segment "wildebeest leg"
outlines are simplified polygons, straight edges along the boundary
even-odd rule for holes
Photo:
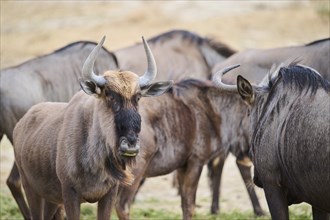
[[[137,175],[135,175],[135,179],[136,178],[134,182],[131,186],[120,186],[118,190],[118,196],[116,204],[116,209],[117,215],[120,220],[128,220],[130,215],[130,206],[132,203],[134,198],[137,193],[137,191],[140,187],[139,188],[140,184],[142,178]]]
[[[312,206],[312,208],[313,220],[330,220],[330,214],[316,208],[317,207]]]
[[[30,219],[30,212],[26,202],[24,198],[22,187],[21,180],[18,169],[16,163],[14,163],[9,176],[6,183],[10,190],[13,196],[16,201],[21,212],[25,220],[26,219]]]
[[[245,186],[247,190],[251,201],[253,206],[254,212],[257,216],[265,215],[261,207],[257,196],[255,191],[252,179],[251,172],[251,166],[249,166],[243,165],[243,163],[237,159],[236,162],[237,165],[239,169],[241,175],[245,184]]]
[[[80,195],[69,185],[62,185],[62,193],[64,202],[64,206],[66,214],[68,220],[79,220],[80,216]]]
[[[59,206],[57,210],[52,219],[53,220],[61,220],[66,219],[63,210],[64,212],[63,206]]]
[[[289,219],[288,210],[288,205],[287,200],[282,188],[278,186],[264,183],[263,185],[267,202],[271,214],[272,220],[287,220]]]
[[[181,196],[181,204],[183,212],[183,219],[187,220],[192,219],[192,217],[194,213],[196,194],[199,179],[202,171],[203,165],[204,164],[199,164],[196,158],[193,158],[186,166],[186,167],[178,169],[178,177]]]
[[[132,185],[131,187],[121,186],[120,185],[118,192],[118,200],[116,204],[116,211],[117,215],[120,220],[124,220],[129,219],[129,207],[130,194],[134,193],[131,189]],[[134,197],[135,199],[135,196]]]
[[[177,188],[178,192],[177,191],[178,195],[180,195],[179,186],[178,180],[178,176],[177,171],[173,171],[172,174],[172,186],[173,188]]]
[[[22,177],[22,182],[28,203],[30,208],[30,212],[29,217],[30,215],[32,219],[42,219],[43,203],[43,199],[37,195],[37,193],[33,191],[33,190],[29,183],[23,178]]]
[[[97,216],[98,220],[106,220],[110,219],[112,209],[115,203],[117,194],[118,192],[118,184],[117,184],[111,188],[108,192],[102,199],[98,201],[98,211]]]
[[[219,211],[219,201],[221,189],[220,190],[221,183],[221,179],[225,158],[223,158],[219,156],[220,157],[217,157],[208,163],[208,170],[211,183],[212,195],[211,213],[213,214],[217,214]]]
[[[46,201],[44,201],[44,218],[45,220],[49,219],[54,220],[59,220],[63,219],[61,215],[61,206],[57,205],[59,204],[50,203]]]
[[[143,178],[140,182],[140,183],[137,190],[136,191],[133,199],[132,202],[134,202],[137,194],[139,190],[146,180],[146,178]]]

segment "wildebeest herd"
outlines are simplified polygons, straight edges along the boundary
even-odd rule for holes
[[[314,219],[330,219],[330,39],[319,39],[305,45],[262,50],[236,51],[224,44],[185,30],[175,30],[161,34],[141,43],[111,52],[102,47],[104,38],[98,43],[82,41],[72,43],[50,54],[33,59],[17,66],[1,70],[0,107],[0,136],[6,135],[14,146],[15,162],[6,182],[25,219],[63,219],[63,213],[69,219],[79,219],[81,202],[98,202],[97,214],[99,219],[109,219],[113,207],[120,219],[130,219],[130,207],[139,188],[145,178],[163,175],[175,171],[181,198],[183,219],[192,219],[196,200],[196,191],[203,166],[208,164],[213,195],[211,209],[214,214],[218,212],[220,180],[225,160],[229,153],[233,154],[248,191],[256,215],[264,215],[253,187],[247,184],[252,181],[251,168],[253,163],[254,169],[253,182],[264,190],[272,219],[288,219],[288,205],[305,202],[311,205]]]

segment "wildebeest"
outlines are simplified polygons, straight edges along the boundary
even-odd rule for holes
[[[240,74],[253,83],[259,83],[268,72],[272,65],[295,60],[302,64],[310,66],[320,72],[325,79],[330,80],[330,38],[323,39],[312,42],[305,45],[267,49],[251,49],[244,51],[235,53],[223,62],[216,64],[212,72],[214,73],[228,66],[240,63],[240,69],[233,69],[230,73],[223,76],[223,81],[230,84],[236,84],[236,77]],[[218,170],[222,170],[224,159],[216,159],[208,164],[210,174],[212,183],[213,193],[213,197],[211,211],[213,213],[218,213],[219,201],[218,195],[221,176],[221,172]],[[243,165],[248,165],[247,152],[248,148],[247,146],[242,148],[247,151],[238,151],[234,148],[232,153],[237,157],[236,162],[243,177],[246,176],[244,180],[245,184],[248,184],[250,169]],[[252,203],[256,198],[253,191],[248,190]],[[254,206],[255,214],[263,214],[259,212]],[[241,159],[245,157],[245,161]],[[243,155],[242,152],[246,152]]]
[[[330,38],[318,40],[304,45],[266,49],[251,49],[236,53],[231,56],[223,62],[216,64],[212,72],[215,73],[227,66],[234,65],[238,63],[241,65],[239,69],[234,70],[223,77],[223,82],[236,84],[236,79],[239,74],[244,74],[243,77],[254,83],[259,83],[264,77],[272,66],[274,64],[278,65],[289,60],[290,61],[299,61],[299,63],[313,68],[322,74],[324,78],[330,81],[330,67],[329,63],[330,57]]]
[[[211,77],[212,68],[218,63],[223,61],[227,58],[235,53],[236,51],[222,43],[209,38],[202,37],[192,32],[181,30],[173,30],[156,36],[147,40],[155,58],[156,59],[159,72],[157,76],[157,80],[165,80],[172,79],[176,81],[192,77],[199,79],[210,79]],[[114,51],[119,67],[123,69],[129,69],[135,72],[143,71],[144,67],[135,57],[143,56],[143,47],[141,43]]]
[[[48,101],[56,101],[67,102],[75,93],[79,91],[79,82],[78,78],[81,77],[81,68],[84,62],[96,44],[92,42],[80,41],[66,46],[50,54],[33,59],[14,67],[6,68],[1,70],[0,105],[1,110],[0,115],[0,133],[6,134],[11,143],[13,143],[13,138],[12,133],[16,124],[23,116],[27,112],[29,108],[38,103]],[[23,197],[18,171],[15,163],[7,180],[7,184],[18,204],[24,218],[28,218],[29,212]],[[117,69],[117,64],[115,56],[103,48],[100,52],[99,56],[95,63],[95,71],[104,73],[103,72],[109,69]]]
[[[329,173],[330,157],[330,82],[325,79],[314,69],[293,63],[287,66],[280,66],[275,70],[271,70],[270,74],[258,85],[252,85],[242,76],[237,77],[237,86],[228,86],[228,91],[237,89],[242,98],[251,108],[250,118],[251,122],[251,155],[255,169],[254,183],[264,189],[268,205],[273,219],[288,219],[288,205],[304,202],[312,205],[314,219],[328,219],[330,210],[330,177]]]
[[[139,140],[139,133],[141,129],[141,118],[138,112],[138,102],[141,97],[160,95],[170,88],[172,83],[167,81],[150,84],[157,74],[156,63],[147,44],[143,38],[148,64],[148,68],[144,75],[140,77],[131,71],[107,71],[101,76],[95,74],[93,70],[96,58],[102,47],[104,39],[95,47],[84,63],[82,71],[83,79],[79,82],[83,91],[78,92],[68,103],[42,103],[32,107],[17,124],[13,132],[15,159],[22,181],[33,219],[51,219],[56,211],[60,208],[60,204],[64,204],[65,211],[68,219],[80,219],[80,202],[98,202],[98,219],[109,219],[119,184],[128,185],[134,180],[131,172],[131,167],[140,149]],[[42,211],[45,205],[44,214]]]
[[[237,102],[244,106],[239,96],[224,93],[218,89],[209,81],[188,80],[184,80],[173,85],[171,90],[163,95],[152,100],[141,100],[140,106],[142,122],[142,127],[140,137],[141,146],[145,146],[137,158],[135,167],[133,171],[135,178],[133,185],[129,187],[120,187],[119,192],[117,209],[117,213],[120,219],[125,219],[129,218],[129,208],[141,179],[148,177],[163,175],[171,172],[177,169],[183,214],[183,219],[191,219],[194,211],[196,192],[199,179],[203,166],[211,159],[222,154],[228,154],[229,149],[224,147],[230,145],[223,145],[223,141],[228,142],[236,146],[242,145],[241,140],[234,137],[241,128],[242,124],[248,123],[241,121],[245,112],[239,111],[243,116],[237,115],[237,120],[228,120],[228,114],[232,113],[231,105]],[[232,136],[227,136],[228,132],[232,132]]]
[[[211,79],[212,68],[218,63],[224,62],[226,58],[234,54],[236,51],[221,43],[208,38],[203,38],[190,32],[179,30],[174,30],[152,38],[148,41],[157,61],[157,65],[162,67],[157,76],[157,80],[165,80],[172,79],[177,82],[183,79],[192,77],[196,79]],[[209,163],[209,166],[215,166],[210,170],[212,173],[211,181],[213,196],[211,208],[211,213],[217,213],[219,208],[219,198],[220,178],[225,159],[230,151],[237,159],[236,162],[250,197],[255,214],[260,215],[264,214],[260,205],[254,189],[251,185],[252,179],[250,171],[251,169],[251,163],[248,158],[248,145],[242,145],[232,144],[237,138],[229,123],[223,124],[223,129],[227,129],[229,133],[223,133],[223,147],[227,149],[226,154],[216,160]],[[127,59],[127,56],[137,56],[143,52],[141,43],[130,47],[121,49],[114,52],[118,60],[119,66],[139,72],[143,67],[135,59]],[[227,119],[231,113],[226,116],[222,115]],[[243,135],[242,139],[246,138]],[[228,126],[231,128],[224,128]]]
[[[81,75],[81,67],[84,61],[96,44],[93,42],[79,41],[66,46],[50,54],[33,59],[17,66],[8,68],[1,70],[0,105],[1,110],[0,115],[0,134],[6,134],[12,143],[12,132],[17,122],[27,111],[31,106],[44,101],[56,101],[67,102],[79,89],[78,79]],[[158,73],[156,80],[163,79],[167,80],[171,78],[177,81],[190,75],[196,78],[209,78],[214,64],[223,60],[235,52],[227,46],[213,40],[201,37],[194,33],[182,30],[175,30],[158,35],[148,40],[149,45],[154,52],[157,63]],[[96,72],[103,72],[108,69],[132,69],[138,73],[143,71],[143,65],[136,57],[144,56],[143,44],[138,44],[131,47],[124,48],[112,53],[103,48],[100,53],[94,65]],[[14,163],[13,168],[9,177],[7,183],[22,212],[24,217],[28,219],[28,210],[24,200],[17,168]]]

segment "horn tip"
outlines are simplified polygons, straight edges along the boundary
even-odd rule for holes
[[[99,45],[103,45],[105,41],[106,37],[106,35],[104,35],[101,40],[99,44]]]

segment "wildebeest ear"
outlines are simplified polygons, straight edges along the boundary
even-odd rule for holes
[[[237,80],[237,88],[240,95],[244,101],[251,105],[253,102],[254,97],[254,93],[252,85],[250,84],[248,80],[247,80],[243,77],[240,75],[238,75]]]
[[[144,97],[157,96],[161,95],[171,88],[173,84],[173,81],[165,81],[161,82],[157,82],[149,85],[142,88],[141,89],[141,95]]]
[[[101,94],[101,90],[94,81],[86,80],[80,80],[80,85],[82,89],[86,94],[90,95],[99,96]]]

